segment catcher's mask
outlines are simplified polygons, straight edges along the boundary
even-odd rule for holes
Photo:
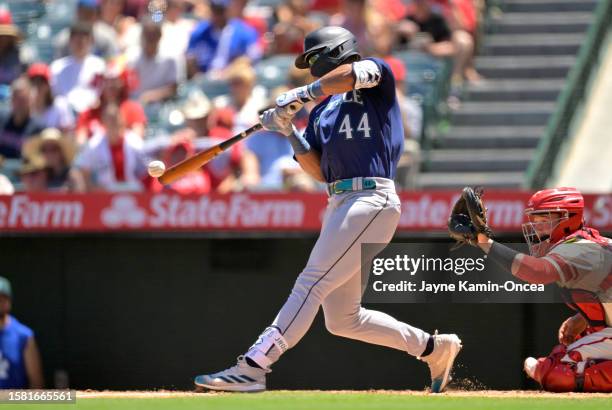
[[[356,59],[360,59],[356,38],[351,32],[341,27],[335,26],[328,26],[316,30],[306,35],[304,42],[304,52],[295,59],[295,67],[303,69],[309,68],[311,73],[315,77],[321,77],[344,63],[352,57]]]
[[[541,257],[545,255],[555,243],[551,241],[551,233],[564,221],[568,219],[567,210],[560,210],[558,211],[540,211],[526,212],[528,222],[522,224],[522,231],[528,245],[531,256]],[[536,220],[536,216],[544,216],[547,218],[540,220]]]
[[[554,245],[565,237],[582,228],[583,222],[584,200],[581,193],[574,188],[563,187],[538,191],[529,199],[525,213],[529,221],[522,225],[523,233],[529,246],[530,252],[533,256],[543,256]],[[537,221],[536,215],[548,216],[547,218]]]

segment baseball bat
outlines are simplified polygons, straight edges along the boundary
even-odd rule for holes
[[[188,173],[197,170],[223,152],[238,142],[248,137],[253,133],[262,129],[262,123],[258,123],[234,136],[212,147],[198,153],[168,168],[158,179],[162,184],[167,185],[179,179]]]

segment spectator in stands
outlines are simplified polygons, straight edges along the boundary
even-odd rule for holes
[[[123,18],[123,14],[125,6],[125,0],[99,0],[99,20],[111,27],[115,28],[116,26],[120,25]]]
[[[321,184],[320,184],[307,174],[296,162],[293,158],[284,157],[277,160],[272,166],[273,169],[278,169],[282,175],[283,181],[283,189],[290,192],[312,192],[320,189]]]
[[[49,67],[43,63],[33,63],[26,72],[32,87],[32,94],[30,108],[32,116],[46,128],[56,128],[65,132],[72,131],[75,125],[75,118],[66,98],[62,96],[54,97],[51,88],[50,83],[51,75]]]
[[[71,138],[63,135],[59,130],[52,128],[47,128],[37,137],[29,139],[24,145],[22,155],[25,158],[43,157],[47,169],[46,190],[63,191],[75,191],[80,192],[85,189],[84,182],[80,179],[78,174],[71,172],[71,165],[76,153],[76,148]]]
[[[209,174],[204,168],[199,170],[189,173],[180,179],[171,184],[164,187],[165,189],[182,194],[205,194],[211,192],[211,183]],[[169,146],[163,153],[162,160],[167,167],[175,164],[194,154],[195,150],[192,140],[184,140],[178,141]]]
[[[266,92],[263,87],[256,85],[256,73],[249,60],[245,58],[241,58],[234,61],[226,71],[226,77],[230,87],[230,93],[229,98],[225,96],[220,97],[215,100],[216,107],[229,107],[236,113],[233,120],[234,126],[233,132],[240,132],[258,122],[259,120],[259,111],[264,108],[267,102],[266,97]]]
[[[12,195],[15,191],[14,187],[10,180],[7,176],[0,172],[0,195]],[[0,171],[2,168],[2,164],[4,160],[4,159],[1,155],[0,158]]]
[[[231,131],[226,127],[217,127],[213,129],[208,125],[213,123],[209,116],[212,110],[212,104],[206,95],[201,90],[195,90],[190,92],[186,100],[181,108],[181,111],[185,119],[185,127],[177,131],[173,135],[174,141],[193,140],[196,138],[211,136],[224,139],[231,137]]]
[[[286,137],[278,132],[264,130],[254,134],[245,141],[246,146],[257,158],[261,180],[259,185],[259,189],[264,189],[279,190],[283,188],[284,181],[283,170],[287,168],[286,164],[291,164],[291,162],[283,161],[282,158],[289,158],[293,163],[293,151]],[[288,87],[279,87],[273,91],[269,103],[271,105],[275,104],[276,97],[289,89]]]
[[[26,77],[20,77],[12,83],[11,90],[11,110],[7,113],[0,113],[0,155],[9,158],[20,158],[22,145],[26,139],[38,133],[43,129],[42,125],[31,116],[30,109],[31,86]]]
[[[147,11],[147,7],[149,3],[149,0],[125,0],[124,15],[129,16],[133,18],[138,21]],[[201,0],[195,0],[199,2]]]
[[[118,53],[118,42],[114,28],[99,19],[99,15],[98,0],[78,0],[75,19],[74,21],[83,24],[87,24],[91,26],[92,38],[91,53],[103,58],[108,58],[114,56]],[[68,28],[58,33],[55,39],[55,50],[56,58],[66,57],[73,53],[71,44],[72,30]]]
[[[416,185],[416,180],[420,166],[420,139],[422,134],[423,114],[421,107],[416,101],[408,97],[404,91],[407,87],[405,86],[406,70],[405,66],[402,61],[392,56],[387,56],[385,60],[393,72],[396,83],[396,94],[400,108],[404,129],[404,151],[401,156],[399,161],[395,180],[398,186],[405,189],[413,189]]]
[[[369,54],[370,49],[371,49],[367,31],[370,22],[373,18],[374,12],[368,9],[367,0],[342,0],[341,3],[342,4],[341,11],[330,18],[329,25],[340,26],[345,28],[352,32],[356,37],[359,49],[363,55]]]
[[[70,28],[70,55],[54,61],[50,66],[51,74],[51,87],[55,96],[65,96],[73,109],[77,112],[81,112],[93,106],[97,97],[93,84],[94,78],[105,71],[105,63],[101,58],[91,54],[92,36],[92,26],[87,23],[77,22]]]
[[[187,51],[190,35],[194,28],[195,22],[191,19],[183,18],[183,12],[184,0],[167,0],[167,7],[164,19],[162,25],[162,34],[159,46],[159,54],[171,57],[175,60],[177,68],[179,82],[183,81],[186,77],[186,64],[185,55]]]
[[[258,60],[263,55],[256,30],[239,19],[229,17],[228,8],[230,0],[210,0],[211,19],[200,22],[193,31],[190,38],[187,53],[187,65],[189,78],[199,72],[207,72],[211,69],[214,73],[222,70],[238,57],[245,56],[252,61]]]
[[[296,54],[303,52],[303,43],[305,35],[319,27],[319,23],[313,20],[309,16],[309,2],[306,0],[288,0],[277,7],[276,12],[277,22],[273,28],[274,40],[271,45],[271,54]]]
[[[106,71],[97,80],[100,89],[97,104],[92,108],[85,111],[79,115],[77,123],[76,136],[76,140],[79,145],[83,144],[93,135],[102,128],[101,121],[101,115],[105,107],[110,104],[118,105],[125,121],[126,128],[142,138],[144,135],[147,122],[147,118],[141,104],[137,101],[129,98],[130,91],[136,87],[138,79],[134,71],[130,69],[126,66],[124,58],[117,58],[109,63]]]
[[[465,79],[470,82],[476,83],[482,80],[481,76],[477,71],[475,67],[475,55],[477,48],[479,17],[480,12],[479,8],[483,6],[482,2],[477,0],[453,0],[450,4],[452,8],[452,12],[453,18],[451,24],[453,32],[461,31],[468,34],[473,39],[472,52],[469,60],[466,64],[464,75]],[[447,2],[450,0],[442,0]]]
[[[102,113],[102,119],[103,131],[99,132],[90,139],[75,160],[74,167],[76,172],[86,183],[88,190],[99,189],[112,191],[121,189],[140,190],[148,181],[146,170],[147,162],[142,152],[142,139],[130,131],[126,129],[123,115],[118,105],[112,104],[105,107]]]
[[[407,7],[405,3],[410,3],[403,0],[369,0],[369,6],[376,11],[382,15],[387,23],[388,24],[392,25],[404,19],[406,12],[406,7]]]
[[[140,28],[136,20],[132,17],[127,17],[123,15],[125,4],[125,0],[100,0],[100,23],[104,24],[115,32],[118,50],[122,52],[126,51],[130,46],[138,46],[140,43]]]
[[[33,331],[10,314],[12,309],[12,288],[10,283],[5,277],[0,277],[0,366],[3,370],[0,374],[0,389],[44,389],[44,382],[41,359]]]
[[[9,85],[23,73],[23,65],[20,56],[20,51],[18,46],[18,42],[20,38],[20,33],[18,27],[12,23],[12,17],[10,11],[6,8],[0,6],[0,85]]]
[[[185,126],[184,130],[188,130],[189,135],[185,134],[180,139],[191,139],[208,136],[210,135],[209,124],[209,115],[211,112],[212,106],[210,101],[206,95],[200,90],[195,90],[190,92],[181,109],[181,111],[185,119]],[[229,137],[231,132],[225,128],[222,135],[219,135],[220,138]],[[180,130],[177,135],[181,134]]]
[[[133,94],[144,105],[155,103],[159,103],[172,97],[176,94],[178,78],[176,62],[173,58],[159,54],[159,45],[162,33],[161,24],[154,21],[148,16],[141,22],[142,30],[141,36],[142,42],[142,48],[139,54],[131,59],[130,65],[138,75],[139,84]]]
[[[233,110],[226,108],[214,109],[209,99],[200,91],[191,92],[182,108],[182,113],[186,120],[185,127],[175,132],[172,137],[174,143],[192,142],[197,145],[198,149],[205,149],[231,137],[232,133],[231,129],[233,125]],[[209,181],[211,190],[224,193],[252,187],[259,183],[259,175],[256,157],[252,153],[245,150],[242,143],[239,143],[217,157],[205,166],[204,170]]]
[[[230,0],[228,8],[228,18],[233,19],[233,18],[241,20],[249,26],[256,30],[263,50],[264,42],[263,37],[268,30],[268,23],[266,18],[259,13],[245,13],[245,9],[249,1],[250,0]]]
[[[385,60],[389,65],[394,75],[396,88],[396,93],[400,106],[404,128],[405,138],[408,139],[413,138],[420,139],[422,131],[422,121],[423,117],[422,110],[419,104],[406,96],[406,91],[407,87],[406,80],[407,71],[404,62],[393,55],[393,49],[396,39],[396,32],[394,26],[380,21],[379,23],[370,25],[368,29],[369,36],[372,40],[371,44],[374,55]]]
[[[390,67],[394,75],[396,86],[396,94],[401,111],[404,128],[405,139],[417,141],[421,138],[423,129],[423,114],[422,109],[418,102],[406,95],[408,88],[406,81],[407,71],[404,63],[399,59],[391,55],[384,59]]]
[[[458,98],[464,79],[474,79],[472,60],[474,52],[474,41],[471,35],[465,31],[460,29],[452,30],[440,10],[432,7],[431,0],[414,0],[405,20],[399,26],[400,33],[408,39],[412,39],[421,31],[430,35],[432,41],[421,41],[419,47],[437,58],[454,57],[451,85],[453,89],[451,93],[454,98]]]
[[[211,188],[215,191],[221,193],[226,193],[252,189],[256,187],[260,181],[259,169],[256,156],[240,143],[232,146],[232,149],[221,154],[212,161],[205,165],[205,170],[209,173],[211,180]],[[211,136],[208,140],[209,145],[215,145],[223,140]]]
[[[43,157],[36,155],[37,156],[23,157],[22,164],[19,170],[19,175],[22,186],[21,190],[24,192],[44,192],[47,190],[48,178],[48,167]]]
[[[314,11],[318,11],[332,15],[341,11],[341,0],[312,0],[310,5],[310,9]]]

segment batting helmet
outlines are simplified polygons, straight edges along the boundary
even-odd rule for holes
[[[309,33],[305,38],[304,43],[304,52],[296,58],[295,63],[296,67],[304,69],[309,68],[312,75],[316,77],[321,77],[342,64],[351,57],[361,58],[357,48],[357,41],[354,35],[349,31],[341,27],[335,26],[330,26],[321,28]]]
[[[584,199],[581,193],[575,188],[565,187],[542,190],[535,193],[528,201],[525,213],[528,217],[532,215],[541,214],[550,214],[555,213],[562,214],[556,226],[551,226],[550,235],[546,238],[539,238],[540,241],[547,240],[551,244],[555,243],[583,227]],[[528,235],[533,239],[533,223],[529,222],[523,225],[523,229],[526,239],[530,242]]]

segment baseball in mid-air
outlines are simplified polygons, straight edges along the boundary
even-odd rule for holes
[[[148,165],[148,174],[152,177],[156,178],[161,177],[164,173],[166,168],[165,165],[162,161],[156,160],[155,161],[151,161]]]

